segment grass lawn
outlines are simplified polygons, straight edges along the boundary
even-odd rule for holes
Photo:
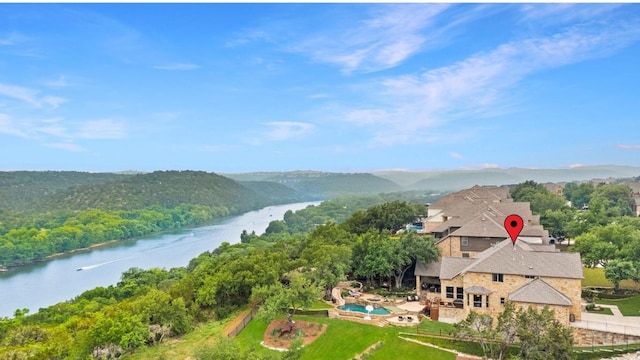
[[[203,346],[211,343],[211,341],[221,334],[227,320],[223,321],[213,321],[205,323],[197,327],[191,332],[181,337],[179,341],[169,338],[159,346],[151,346],[138,349],[132,354],[124,355],[122,359],[130,360],[157,359],[184,359],[193,356],[195,350]]]
[[[603,268],[583,268],[584,278],[582,281],[582,286],[585,287],[589,286],[598,287],[613,287],[613,285],[610,281],[605,278]],[[633,289],[640,290],[640,284],[630,280],[621,281],[620,288]]]
[[[587,310],[587,312],[595,314],[612,315],[613,315],[613,312],[608,308],[602,307],[601,310],[598,311],[594,310]],[[598,301],[598,303],[603,303],[600,301]]]
[[[302,316],[298,319],[329,324],[325,333],[314,342],[305,348],[302,359],[350,359],[363,352],[370,346],[379,341],[383,342],[383,346],[371,354],[369,359],[376,360],[397,359],[400,353],[403,360],[421,359],[448,360],[456,359],[454,354],[405,341],[398,337],[399,328],[391,327],[382,328],[377,326],[335,319],[306,317]],[[271,351],[259,345],[267,326],[265,322],[254,319],[236,338],[242,347],[246,349],[254,349],[258,352]]]
[[[624,316],[640,316],[640,294],[624,299],[598,299],[596,302],[602,304],[617,305],[619,309]]]
[[[316,300],[311,306],[309,309],[309,310],[313,310],[330,309],[334,308],[335,306],[320,300]]]

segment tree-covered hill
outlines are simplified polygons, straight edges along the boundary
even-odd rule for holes
[[[239,181],[240,184],[267,198],[270,202],[275,204],[280,203],[287,203],[303,201],[317,200],[318,196],[309,195],[302,193],[284,185],[268,181]]]
[[[112,181],[124,179],[130,175],[110,173],[96,173],[69,171],[12,171],[8,172],[0,172],[0,210],[19,210],[27,208],[32,201],[38,198],[53,194],[56,190],[67,189],[74,186],[103,184]]]
[[[272,172],[240,174],[230,174],[224,175],[239,181],[257,180],[273,182],[287,186],[309,196],[318,196],[326,198],[330,198],[343,195],[364,194],[374,194],[400,191],[402,188],[397,184],[392,181],[367,173],[336,173],[312,171],[295,171],[291,172],[270,173]]]
[[[268,198],[228,178],[216,174],[199,171],[157,171],[155,172],[130,176],[103,184],[85,185],[76,186],[55,192],[37,199],[31,204],[32,209],[48,209],[49,211],[99,209],[105,210],[146,208],[152,206],[160,206],[166,208],[171,208],[184,204],[227,207],[231,214],[258,208],[269,204]]]

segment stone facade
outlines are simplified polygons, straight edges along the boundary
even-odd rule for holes
[[[502,281],[494,281],[494,275],[486,273],[467,273],[461,274],[450,280],[442,279],[440,297],[444,303],[452,302],[457,296],[456,289],[462,288],[466,289],[473,286],[486,288],[492,292],[491,294],[476,295],[474,300],[474,294],[463,294],[464,307],[462,317],[465,318],[471,310],[483,313],[487,313],[496,318],[503,310],[503,301],[507,301],[509,294],[522,287],[533,279],[520,275],[499,274]],[[578,322],[581,318],[581,309],[580,298],[581,283],[580,279],[546,277],[542,279],[554,288],[567,296],[572,301],[572,306],[549,305],[556,313],[556,317],[563,325],[569,325],[571,313]],[[543,304],[517,303],[519,307],[538,306],[542,308]],[[454,291],[453,298],[447,296],[447,290],[451,290],[452,287]]]

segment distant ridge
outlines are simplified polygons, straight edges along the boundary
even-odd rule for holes
[[[539,183],[552,182],[556,183],[560,182],[583,181],[597,179],[628,178],[640,175],[640,167],[609,165],[600,165],[598,166],[582,166],[564,169],[550,169],[498,168],[475,170],[429,171],[386,171],[372,172],[376,176],[393,181],[403,186],[408,190],[435,190],[454,191],[471,187],[475,185],[507,185],[519,183],[528,180],[533,180]]]
[[[237,181],[265,181],[277,183],[293,189],[300,193],[310,196],[319,196],[325,198],[349,194],[373,194],[400,191],[404,189],[395,182],[367,173],[339,173],[305,170],[303,171],[279,172],[262,172],[239,174],[225,174],[223,175]]]

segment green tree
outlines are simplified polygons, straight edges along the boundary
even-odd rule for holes
[[[399,201],[394,201],[374,206],[364,211],[354,213],[343,225],[350,233],[363,234],[371,229],[375,229],[379,232],[386,230],[394,233],[403,228],[405,225],[413,222],[418,218],[426,213],[426,207],[423,205],[417,205]]]
[[[292,318],[297,310],[304,308],[309,308],[321,295],[321,290],[307,275],[296,271],[289,272],[289,284],[285,285],[279,282],[266,286],[261,286],[254,288],[252,296],[252,301],[261,304],[258,314],[259,317],[269,322],[280,314],[286,314],[288,322],[293,330],[294,323]]]
[[[353,263],[355,275],[366,278],[369,283],[372,283],[374,277],[379,276],[390,277],[394,268],[393,257],[393,253],[396,248],[392,242],[388,231],[379,232],[375,229],[371,229],[364,234],[360,235],[353,249]]]
[[[605,277],[614,284],[614,291],[619,291],[619,286],[621,281],[626,280],[632,279],[636,279],[638,276],[637,270],[632,261],[614,259],[608,262],[605,267]]]
[[[419,260],[425,265],[438,260],[440,256],[439,250],[431,236],[420,236],[414,231],[410,231],[402,234],[398,239],[390,239],[395,248],[392,252],[392,271],[395,282],[395,286],[398,290],[402,286],[403,280],[407,270]]]
[[[529,202],[531,206],[531,211],[535,214],[542,214],[547,210],[560,210],[566,206],[564,199],[556,195],[550,191],[543,185],[531,180],[528,180],[515,186],[515,187],[511,192],[511,197],[518,202]]]
[[[520,354],[524,359],[539,360],[566,360],[573,359],[573,334],[571,329],[562,325],[555,317],[554,311],[545,306],[542,310],[538,311],[533,306],[526,309],[519,309],[517,313],[517,336],[520,342]]]

